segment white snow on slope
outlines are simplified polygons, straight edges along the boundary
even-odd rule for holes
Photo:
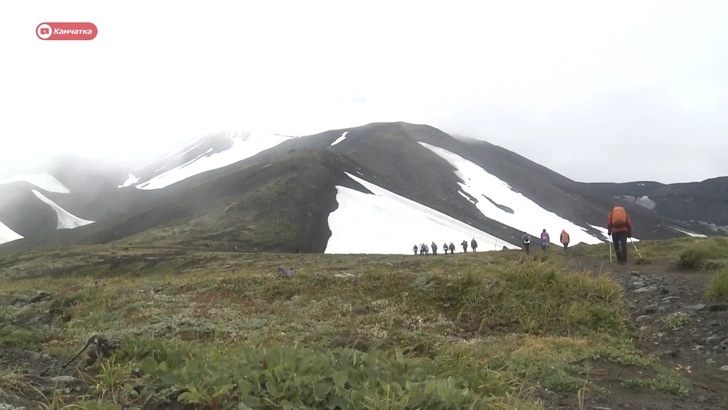
[[[145,190],[160,189],[198,174],[227,166],[253,156],[263,151],[290,139],[287,137],[273,134],[263,133],[250,134],[245,140],[236,137],[229,133],[233,141],[233,145],[225,151],[204,157],[199,157],[189,162],[176,167],[157,176],[142,184],[136,186],[136,188]]]
[[[10,242],[15,240],[22,239],[23,237],[9,228],[3,223],[0,220],[0,244]]]
[[[57,229],[71,229],[94,223],[94,221],[85,220],[77,217],[68,212],[36,190],[31,191],[42,201],[51,207],[56,213],[58,218]]]
[[[347,132],[343,132],[343,134],[332,143],[331,146],[333,146],[343,141],[346,137],[349,131],[345,131]]]
[[[455,173],[464,182],[459,184],[462,190],[474,197],[478,200],[476,206],[484,216],[524,232],[540,232],[545,228],[550,235],[552,242],[557,243],[562,229],[568,231],[573,245],[583,242],[589,244],[598,244],[604,241],[586,232],[585,228],[579,226],[543,208],[523,195],[512,190],[510,186],[493,175],[488,173],[481,167],[449,151],[424,143],[419,143],[450,163],[456,169]],[[513,214],[507,212],[492,204],[485,196],[497,203],[513,210]]]
[[[672,229],[676,231],[684,234],[688,236],[700,238],[706,238],[707,236],[708,235],[701,234],[687,230],[683,229],[673,226],[668,226]]]
[[[121,185],[118,186],[118,188],[122,188],[130,186],[134,184],[139,181],[139,178],[134,176],[133,174],[129,173],[128,175],[128,179]]]
[[[591,227],[601,232],[605,238],[610,238],[608,234],[608,232],[607,228],[588,224]],[[635,237],[631,238],[633,242],[637,242],[640,240]],[[608,239],[608,242],[612,240],[610,239]]]
[[[336,186],[338,208],[329,215],[328,223],[332,233],[324,252],[329,254],[358,253],[383,254],[410,254],[414,244],[435,242],[441,249],[443,242],[452,242],[458,246],[463,239],[469,242],[473,237],[479,243],[479,251],[501,250],[503,246],[512,249],[520,248],[435,210],[396,194],[348,173],[345,174],[374,194],[367,194],[342,186]]]
[[[51,175],[47,173],[43,173],[41,174],[20,174],[8,178],[0,179],[0,185],[8,183],[23,181],[28,182],[48,192],[61,193],[68,193],[70,192],[64,185]]]

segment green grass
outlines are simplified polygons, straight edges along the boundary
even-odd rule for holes
[[[110,247],[78,247],[59,252],[0,253],[4,285],[0,292],[1,346],[35,349],[63,358],[71,356],[93,331],[126,338],[127,342],[111,361],[98,369],[88,382],[90,396],[81,405],[94,409],[100,403],[138,406],[152,394],[158,399],[188,403],[210,408],[226,403],[243,408],[317,408],[339,405],[343,408],[452,408],[537,409],[540,404],[527,394],[527,386],[574,392],[592,384],[587,375],[609,364],[641,368],[645,375],[624,380],[625,387],[654,389],[681,395],[690,394],[689,382],[642,354],[634,342],[620,286],[607,275],[595,275],[567,270],[563,255],[533,259],[513,251],[435,257],[197,252]],[[31,297],[37,289],[52,293],[53,299],[23,306],[9,304],[17,296]],[[59,393],[47,400],[81,403],[77,392]],[[288,265],[297,272],[293,278],[276,278],[278,264]],[[666,248],[643,242],[640,246],[655,255]],[[672,254],[678,254],[685,245],[669,244]],[[36,319],[51,316],[50,326]]]
[[[724,268],[714,276],[711,281],[706,292],[706,297],[709,301],[714,302],[728,302],[728,268]]]
[[[627,246],[630,261],[638,265],[644,265],[662,261],[675,261],[681,268],[692,269],[702,269],[709,270],[718,269],[722,266],[728,266],[728,238],[724,237],[695,238],[690,237],[668,240],[640,241],[632,243],[628,242]],[[606,244],[595,245],[589,246],[581,244],[575,246],[572,250],[577,255],[598,257],[603,260],[609,260],[609,249]],[[639,251],[639,255],[635,250],[635,245]]]

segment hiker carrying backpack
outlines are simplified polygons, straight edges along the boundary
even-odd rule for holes
[[[471,240],[471,244],[470,244],[473,251],[475,254],[478,245],[474,238]]]
[[[569,244],[570,242],[570,238],[569,234],[563,228],[560,237],[560,241],[562,244],[564,248],[564,252],[566,252]]]
[[[612,237],[614,248],[618,263],[623,264],[627,264],[627,239],[632,237],[632,223],[624,208],[622,206],[616,205],[608,215],[607,224],[608,235]]]
[[[530,254],[530,246],[531,240],[530,236],[526,233],[524,231],[524,234],[522,238],[522,242],[524,246],[524,248],[527,254]]]
[[[545,252],[549,246],[550,241],[550,237],[548,233],[546,231],[544,228],[541,234],[541,247],[544,253]]]

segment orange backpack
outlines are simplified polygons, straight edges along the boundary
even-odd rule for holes
[[[612,214],[612,223],[613,227],[618,227],[616,228],[624,227],[627,223],[627,216],[626,212],[624,208],[618,206],[613,209]]]

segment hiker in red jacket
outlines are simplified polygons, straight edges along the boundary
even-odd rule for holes
[[[623,265],[627,263],[627,239],[632,237],[632,223],[624,208],[618,205],[617,204],[608,215],[607,224],[608,235],[612,237],[614,248],[618,263]]]

